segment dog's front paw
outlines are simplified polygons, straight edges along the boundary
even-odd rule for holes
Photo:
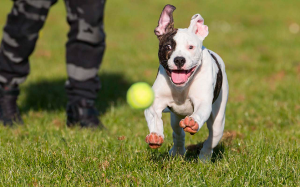
[[[192,117],[186,116],[185,119],[182,119],[179,124],[180,127],[184,129],[183,130],[186,132],[188,132],[192,135],[195,135],[193,134],[197,133],[198,129],[199,129],[199,125],[198,124]]]
[[[146,143],[148,143],[150,148],[155,149],[159,148],[159,146],[160,148],[163,142],[163,137],[158,135],[159,134],[153,133],[149,133],[151,134],[147,135],[145,139]]]

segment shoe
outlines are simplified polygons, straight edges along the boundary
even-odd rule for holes
[[[67,126],[70,127],[74,126],[74,125],[78,124],[82,127],[98,127],[102,129],[104,129],[105,128],[101,121],[98,119],[99,114],[98,110],[95,108],[93,100],[84,99],[80,99],[75,101],[67,103],[67,110],[66,108],[67,116]]]
[[[17,85],[9,86],[1,85],[0,83],[0,121],[2,121],[5,126],[8,125],[12,125],[15,123],[19,124],[23,124],[22,117],[21,119],[20,113],[18,108],[17,103],[18,96],[20,92],[18,87]]]

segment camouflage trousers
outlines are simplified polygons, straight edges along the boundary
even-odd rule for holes
[[[100,86],[100,82],[97,73],[102,60],[105,48],[105,34],[103,28],[103,21],[105,0],[65,0],[67,15],[67,19],[70,29],[68,36],[68,41],[66,45],[66,56],[68,79],[66,82],[66,88],[67,94],[70,100],[80,98],[95,99]],[[6,24],[4,28],[3,37],[0,49],[0,83],[6,85],[19,84],[25,81],[30,69],[29,62],[29,57],[32,53],[35,47],[40,31],[44,24],[51,6],[55,4],[58,0],[14,0],[13,7],[7,18]]]

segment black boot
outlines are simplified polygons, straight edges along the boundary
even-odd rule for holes
[[[68,102],[66,111],[67,113],[67,126],[71,127],[77,124],[78,124],[82,127],[98,127],[102,129],[105,128],[104,126],[98,118],[99,114],[97,110],[94,105],[94,101],[92,100],[84,99],[80,99],[72,102]]]
[[[23,124],[17,104],[17,99],[20,91],[17,85],[9,86],[1,85],[0,83],[0,120],[3,121],[4,125],[12,125],[13,123],[22,124]]]

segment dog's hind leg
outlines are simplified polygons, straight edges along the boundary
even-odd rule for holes
[[[171,124],[173,131],[173,135],[172,133],[173,139],[174,144],[172,148],[169,152],[170,155],[173,156],[180,155],[184,155],[186,151],[185,146],[185,133],[183,129],[179,126],[180,119],[184,118],[177,115],[172,112],[170,112],[171,118]]]
[[[203,147],[200,152],[199,159],[204,162],[210,161],[213,152],[213,148],[215,148],[221,139],[222,138],[225,122],[225,115],[220,115],[220,118],[218,115],[214,120],[212,116],[211,116],[207,122],[207,126],[209,130],[209,135],[206,141],[204,142]]]
[[[213,152],[213,148],[215,148],[221,139],[223,134],[225,123],[225,113],[227,101],[228,94],[228,90],[227,83],[222,89],[222,93],[213,105],[212,108],[212,112],[208,120],[207,121],[207,126],[209,131],[209,135],[207,139],[204,143],[199,156],[200,160],[204,162],[210,161]]]

